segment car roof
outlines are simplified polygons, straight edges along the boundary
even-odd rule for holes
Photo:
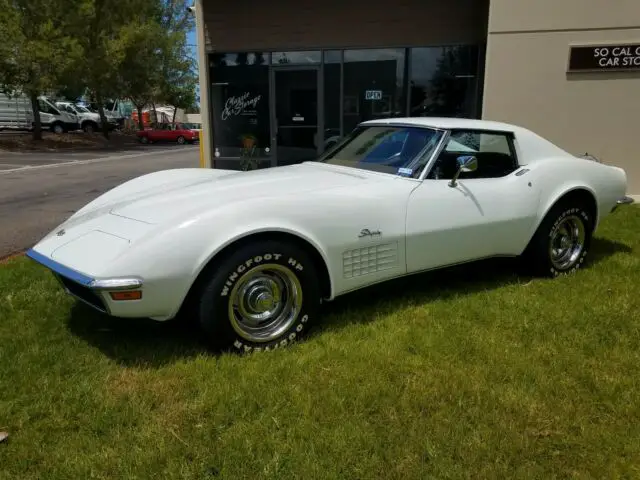
[[[506,131],[515,131],[521,128],[515,125],[507,123],[487,120],[451,117],[395,117],[390,118],[371,120],[363,122],[362,125],[377,124],[382,124],[399,123],[420,126],[444,129],[457,129],[462,128],[499,130]]]
[[[575,157],[572,154],[532,131],[520,126],[508,123],[489,120],[451,117],[393,117],[366,121],[359,124],[364,126],[383,125],[414,125],[418,127],[435,128],[449,130],[460,129],[489,130],[513,133],[517,141],[519,165],[524,165],[547,157]]]

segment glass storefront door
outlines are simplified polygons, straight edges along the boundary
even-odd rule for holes
[[[321,117],[320,110],[319,67],[274,67],[273,72],[273,90],[274,96],[272,112],[272,128],[273,134],[272,141],[277,165],[289,165],[316,158],[319,152]]]

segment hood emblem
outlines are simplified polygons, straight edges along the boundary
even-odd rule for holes
[[[66,234],[66,233],[65,229],[62,229],[57,232],[56,233],[57,236],[62,236]]]
[[[366,236],[380,236],[381,234],[382,233],[378,230],[372,231],[368,229],[362,229],[358,237],[361,238],[365,237]]]

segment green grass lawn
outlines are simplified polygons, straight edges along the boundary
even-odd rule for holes
[[[8,431],[11,437],[0,445],[0,479],[196,479],[219,478],[275,479],[576,478],[640,478],[640,208],[626,206],[604,222],[595,239],[589,265],[574,276],[552,280],[518,278],[510,262],[488,262],[405,279],[348,296],[327,307],[326,316],[307,341],[284,350],[248,355],[214,355],[201,344],[198,333],[183,325],[106,319],[73,302],[47,271],[22,257],[0,265],[0,430]]]

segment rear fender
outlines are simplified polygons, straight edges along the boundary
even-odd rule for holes
[[[596,212],[594,218],[594,229],[599,224],[600,216],[600,210],[598,200],[595,189],[589,183],[586,178],[580,178],[575,176],[575,163],[564,159],[551,159],[548,161],[543,161],[530,166],[524,167],[532,169],[529,173],[532,183],[538,186],[540,193],[540,200],[536,214],[536,220],[533,225],[529,237],[532,238],[542,222],[549,212],[558,201],[568,194],[581,190],[587,192],[592,196],[596,206]],[[567,180],[557,180],[567,178]]]

